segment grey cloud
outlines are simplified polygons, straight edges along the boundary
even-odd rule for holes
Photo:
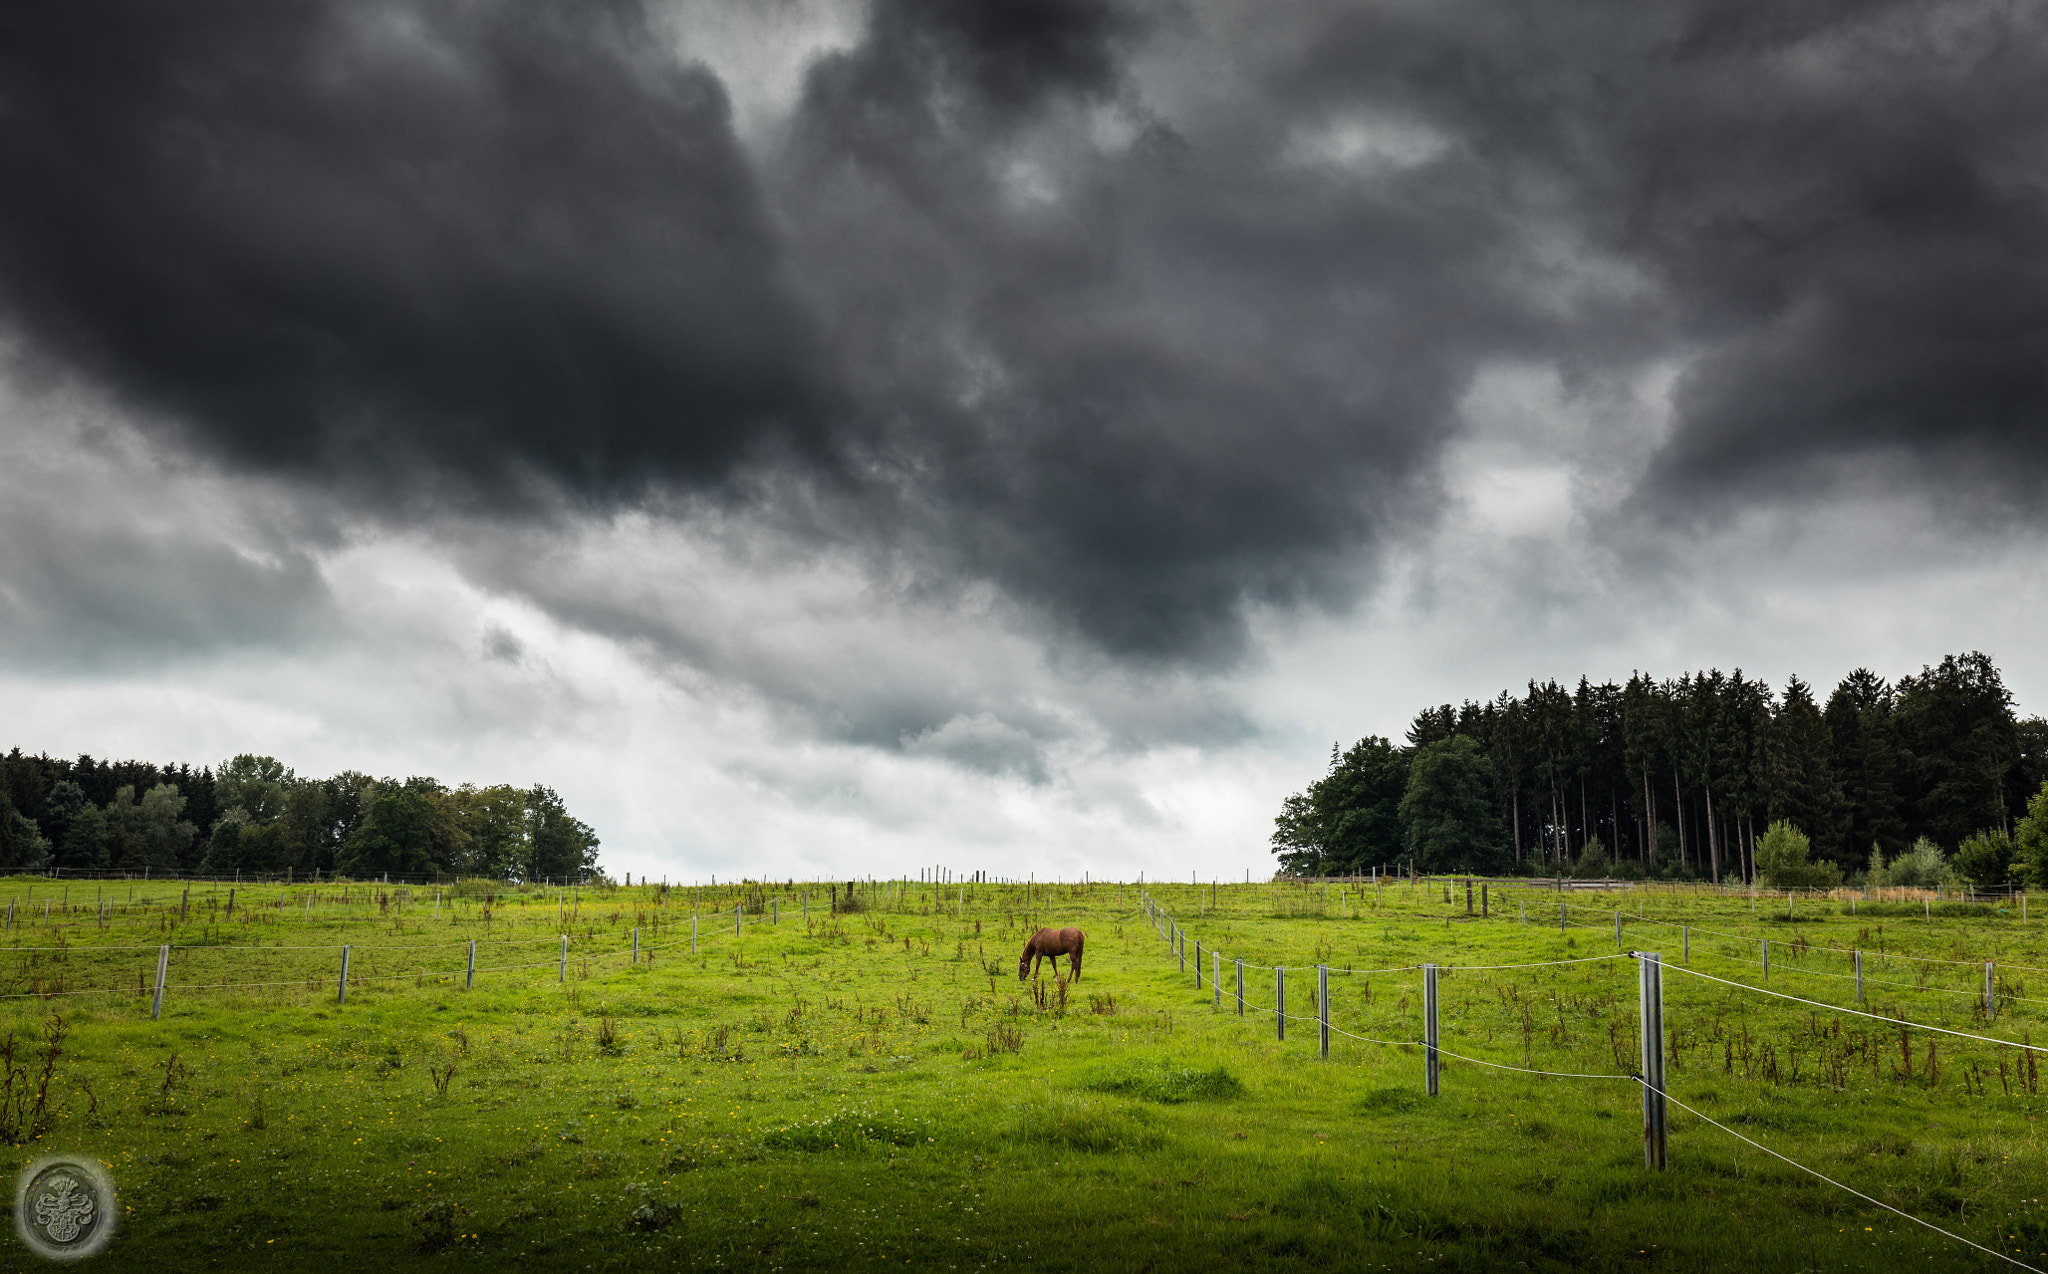
[[[261,493],[227,486],[165,464],[121,433],[71,427],[51,403],[8,402],[0,410],[0,643],[11,667],[57,672],[89,668],[129,668],[211,657],[226,649],[292,649],[318,642],[336,619],[333,601],[307,540],[319,536],[311,518],[277,507]]]
[[[1144,675],[1226,667],[1251,652],[1246,615],[1261,605],[1340,607],[1373,585],[1379,552],[1429,526],[1445,503],[1439,466],[1476,373],[1501,361],[1550,366],[1591,397],[1657,361],[1684,360],[1670,438],[1646,462],[1638,497],[1653,516],[1738,503],[1866,455],[1910,454],[1925,475],[1979,473],[2014,502],[2036,506],[2044,460],[2043,18],[2038,8],[1980,0],[1908,5],[1693,3],[1522,6],[875,0],[858,43],[814,63],[779,144],[750,157],[733,138],[725,89],[704,66],[664,59],[633,5],[224,2],[179,9],[110,0],[0,16],[0,297],[35,347],[229,461],[333,489],[374,517],[434,520],[482,506],[557,534],[585,513],[703,509],[754,517],[868,564],[882,604],[994,582],[1058,659],[1062,633]],[[757,675],[779,702],[845,704],[843,734],[900,747],[984,714],[1042,740],[1059,728],[953,687],[876,686],[798,657]],[[703,669],[767,665],[664,609],[526,581],[533,597]]]
[[[1014,775],[1034,784],[1044,784],[1050,779],[1044,748],[1029,734],[984,712],[973,717],[955,716],[940,726],[902,738],[902,748],[907,755],[933,757],[970,769],[994,775]]]
[[[816,450],[821,425],[811,338],[777,282],[777,251],[750,173],[730,133],[725,93],[708,71],[655,58],[632,5],[525,2],[491,5],[222,0],[179,8],[112,1],[12,8],[0,20],[0,297],[39,348],[103,380],[144,412],[168,415],[192,441],[230,461],[346,485],[359,503],[522,502],[533,484],[609,499],[644,489],[649,480],[715,476],[735,457],[779,447]]]

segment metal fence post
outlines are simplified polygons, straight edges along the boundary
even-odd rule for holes
[[[1994,977],[1994,962],[1987,961],[1984,966],[1984,985],[1985,1007],[1987,1021],[1995,1016]]]
[[[779,899],[771,901],[771,924],[779,925]]]
[[[1328,983],[1328,965],[1319,965],[1317,969],[1317,1001],[1321,1058],[1327,1059],[1329,1054],[1330,1027],[1329,1022]]]
[[[1276,967],[1276,1038],[1281,1041],[1285,1041],[1286,1033],[1285,990],[1285,967]]]
[[[166,980],[169,945],[160,945],[152,1009],[152,1020],[160,1019]]]
[[[1236,1001],[1237,1015],[1242,1018],[1245,1010],[1244,967],[1242,958],[1236,958],[1235,962],[1236,972]]]
[[[338,986],[338,1004],[345,1004],[348,985],[351,946],[346,944],[342,947],[342,958]]]
[[[471,939],[468,944],[466,980],[465,986],[467,990],[473,988],[473,983],[475,967],[475,958],[476,940]]]
[[[1618,948],[1622,946],[1622,923],[1620,910],[1616,909],[1614,913],[1614,920],[1615,940]]]
[[[1427,1095],[1439,1096],[1438,1019],[1438,1003],[1437,966],[1433,963],[1424,963],[1424,1017],[1425,1074]]]
[[[1565,932],[1566,928],[1566,904],[1560,902],[1560,930],[1561,934]]]
[[[1220,966],[1220,953],[1212,952],[1211,984],[1212,994],[1212,1006],[1214,1010],[1220,1011],[1221,997]]]
[[[1186,973],[1186,941],[1184,931],[1176,924],[1175,929],[1175,946],[1179,962],[1180,971]]]
[[[632,935],[632,955],[631,962],[637,965],[640,945],[640,927],[634,927]]]
[[[1861,951],[1857,949],[1852,955],[1855,976],[1857,987],[1857,998],[1859,1003],[1864,1001],[1863,974]]]
[[[698,917],[693,914],[692,921],[691,952],[696,954],[698,947]]]
[[[744,903],[736,904],[735,910],[736,916],[736,935],[743,934],[744,916]]]
[[[568,935],[564,934],[560,936],[560,957],[558,971],[558,983],[566,983],[566,967],[569,945]]]
[[[1770,944],[1768,939],[1763,939],[1761,948],[1762,954],[1762,980],[1767,983],[1770,969]]]
[[[1681,927],[1683,950],[1683,959],[1684,963],[1689,964],[1689,925],[1682,925]]]
[[[1195,989],[1202,989],[1202,977],[1201,962],[1202,948],[1199,940],[1195,943],[1194,964]]]
[[[1665,1089],[1661,986],[1661,963],[1657,953],[1645,952],[1638,955],[1644,1152],[1646,1167],[1661,1171],[1667,1167],[1666,1135],[1667,1127]]]

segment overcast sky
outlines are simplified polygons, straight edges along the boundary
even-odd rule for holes
[[[1954,651],[1991,652],[2027,714],[2048,709],[2048,11],[2033,3],[1108,3],[1097,0],[739,0],[726,4],[76,0],[0,14],[0,746],[197,763],[258,751],[297,768],[552,786],[601,834],[608,869],[659,876],[898,873],[929,862],[1012,875],[1264,874],[1279,800],[1321,774],[1332,741],[1401,733],[1417,708],[1558,680],[1716,667],[1828,687],[1857,665],[1897,678]]]

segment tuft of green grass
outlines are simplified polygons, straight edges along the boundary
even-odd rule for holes
[[[1091,1091],[1127,1096],[1167,1104],[1206,1100],[1224,1100],[1245,1096],[1245,1085],[1224,1064],[1205,1069],[1183,1065],[1167,1059],[1145,1060],[1133,1059],[1096,1072],[1082,1081],[1081,1087]]]
[[[1360,1114],[1399,1114],[1419,1109],[1427,1102],[1425,1095],[1413,1088],[1398,1088],[1382,1087],[1372,1089],[1352,1103],[1352,1112]]]
[[[1015,1139],[1028,1145],[1103,1154],[1151,1151],[1166,1146],[1167,1140],[1146,1110],[1069,1096],[1056,1098],[1027,1110],[1012,1133]]]
[[[766,1130],[760,1138],[763,1148],[813,1153],[855,1149],[871,1143],[880,1143],[900,1147],[916,1146],[933,1140],[933,1134],[897,1125],[863,1112],[841,1111],[818,1119],[806,1120]]]

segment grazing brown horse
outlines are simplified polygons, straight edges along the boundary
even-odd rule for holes
[[[1037,931],[1027,943],[1020,961],[1019,972],[1020,981],[1035,973],[1038,959],[1051,960],[1057,977],[1058,956],[1070,956],[1073,981],[1080,979],[1085,936],[1079,928],[1068,927],[1061,929],[1043,928]]]

